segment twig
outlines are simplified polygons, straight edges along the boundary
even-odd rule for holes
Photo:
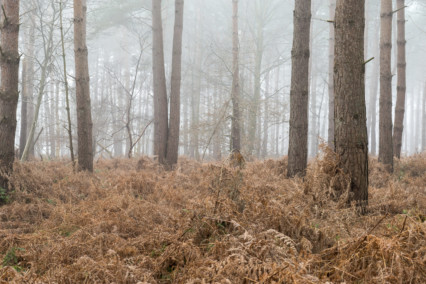
[[[366,236],[372,233],[373,230],[385,219],[388,215],[388,213],[386,213],[384,217],[382,217],[372,229],[370,229],[366,235]]]
[[[409,216],[406,215],[404,220],[402,228],[399,234],[400,235],[403,231],[405,227],[407,218]]]

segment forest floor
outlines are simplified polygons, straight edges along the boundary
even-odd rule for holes
[[[70,164],[61,161],[17,163],[11,180],[15,190],[9,197],[0,192],[0,198],[9,203],[0,207],[0,283],[344,283],[426,283],[426,158],[424,154],[398,161],[393,175],[388,175],[373,157],[370,161],[370,184],[368,213],[360,216],[355,209],[346,207],[345,196],[338,197],[336,190],[348,182],[336,167],[335,158],[330,153],[311,162],[305,179],[286,179],[286,159],[247,163],[243,169],[230,167],[228,162],[204,164],[182,159],[175,171],[165,172],[148,159],[97,161],[94,175],[72,172]]]

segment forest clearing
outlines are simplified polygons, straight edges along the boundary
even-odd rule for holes
[[[345,178],[337,169],[333,155],[330,151],[324,158],[310,162],[305,180],[286,178],[287,159],[248,162],[242,170],[229,166],[227,162],[204,164],[180,158],[177,170],[166,172],[149,159],[97,161],[93,176],[84,172],[74,173],[66,162],[35,162],[16,165],[11,181],[16,189],[7,205],[0,207],[0,254],[3,266],[0,270],[0,283],[426,283],[426,194],[426,160],[423,154],[403,159],[396,164],[394,173],[390,176],[375,159],[370,160],[370,194],[368,212],[361,216],[352,208],[346,208],[344,198],[333,199],[334,185],[345,183]]]

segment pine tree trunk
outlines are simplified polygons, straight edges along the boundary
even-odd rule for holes
[[[152,0],[152,14],[153,42],[153,73],[154,95],[154,155],[157,155],[159,164],[164,164],[165,162],[167,147],[168,123],[168,111],[167,92],[165,74],[164,59],[163,36],[162,17],[161,0]]]
[[[344,172],[349,175],[350,179],[349,198],[348,202],[354,201],[364,209],[368,202],[368,142],[366,122],[365,87],[364,44],[364,17],[365,5],[364,1],[354,0],[337,1],[335,24],[335,50],[334,73],[335,97],[335,144],[336,152],[339,156],[339,163]]]
[[[241,137],[240,120],[240,110],[239,106],[240,96],[239,73],[239,52],[238,19],[238,0],[233,0],[233,57],[233,67],[232,69],[233,73],[232,88],[232,92],[231,96],[233,108],[232,116],[231,137],[231,148],[232,152],[239,152],[241,149],[241,142],[240,135]]]
[[[329,98],[328,105],[329,110],[328,119],[328,146],[334,150],[334,81],[333,77],[334,71],[334,47],[335,41],[334,28],[334,24],[329,23],[329,59],[328,82],[328,94]],[[336,0],[330,0],[329,9],[329,16],[330,20],[334,21],[335,16]]]
[[[292,55],[292,71],[291,80],[290,103],[290,130],[289,139],[288,162],[288,169],[287,176],[292,177],[299,175],[305,176],[307,161],[308,125],[308,112],[309,90],[309,62],[310,52],[309,48],[310,36],[311,8],[311,0],[295,0],[294,23],[294,29]]]
[[[19,95],[18,87],[19,73],[19,66],[20,56],[18,50],[19,28],[19,0],[1,0],[2,13],[1,20],[1,50],[0,58],[1,74],[0,97],[0,187],[8,190],[8,180],[7,176],[13,171],[13,165],[15,154],[14,142],[17,123],[16,118],[16,114]]]
[[[381,50],[380,55],[380,99],[379,140],[379,162],[385,164],[388,171],[393,172],[393,151],[392,128],[392,84],[391,61],[391,53],[392,45],[391,41],[392,37],[392,0],[382,0],[381,5],[381,24],[380,47]]]
[[[184,0],[175,0],[175,19],[173,43],[172,67],[171,82],[170,107],[170,118],[168,138],[167,149],[167,165],[170,167],[176,164],[178,159],[179,140],[180,120],[180,99],[181,77],[182,42],[183,23],[184,5]]]
[[[74,38],[75,60],[76,84],[77,119],[77,125],[78,129],[77,133],[78,137],[78,170],[93,172],[93,158],[92,135],[92,128],[91,107],[89,78],[88,59],[88,52],[86,44],[86,10],[87,12],[86,0],[74,0]]]
[[[406,82],[406,56],[405,47],[406,43],[405,36],[405,0],[397,0],[397,39],[398,52],[397,59],[397,98],[395,110],[395,120],[393,137],[394,155],[398,158],[400,158],[401,153],[403,125],[405,108]]]

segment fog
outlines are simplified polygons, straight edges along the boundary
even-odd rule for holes
[[[87,31],[95,158],[124,157],[134,142],[134,155],[153,155],[153,98],[151,0],[87,0]],[[288,150],[290,76],[291,72],[291,53],[293,37],[293,0],[239,0],[240,81],[241,93],[242,148],[248,156],[255,158],[271,158],[286,155]],[[205,161],[224,158],[230,151],[232,62],[232,0],[185,0],[182,61],[181,116],[179,154]],[[35,157],[52,158],[69,155],[64,88],[64,77],[57,0],[25,0],[21,5],[20,53],[34,61],[34,89],[28,104],[35,104],[37,93],[44,84],[44,94],[36,130]],[[412,155],[426,149],[425,101],[426,91],[426,1],[406,0],[407,88],[402,150],[403,155]],[[320,149],[319,145],[328,140],[328,68],[329,28],[333,20],[329,16],[329,0],[312,0],[312,7],[309,125],[309,156],[314,157]],[[380,1],[366,0],[366,42],[365,59],[370,61],[366,65],[366,89],[367,117],[377,116],[376,136],[378,141],[379,105],[377,88],[376,113],[370,113],[370,98],[374,92],[373,84],[379,80],[378,68],[373,67],[379,63]],[[70,94],[74,137],[76,137],[73,29],[72,1],[62,1],[64,5],[63,18],[68,79],[71,87]],[[174,16],[174,0],[163,0],[164,49],[167,85],[170,94],[170,80]],[[393,78],[393,108],[396,100],[396,13],[393,28],[392,70]],[[49,27],[53,27],[51,53],[46,51]],[[34,31],[34,56],[29,55],[30,35]],[[46,81],[42,83],[41,74],[46,55]],[[372,150],[370,134],[370,152],[378,154],[378,142]],[[253,126],[255,133],[254,141],[249,132]],[[21,116],[18,105],[18,134]],[[17,135],[15,148],[19,148],[19,134]],[[366,123],[371,129],[371,120]]]

